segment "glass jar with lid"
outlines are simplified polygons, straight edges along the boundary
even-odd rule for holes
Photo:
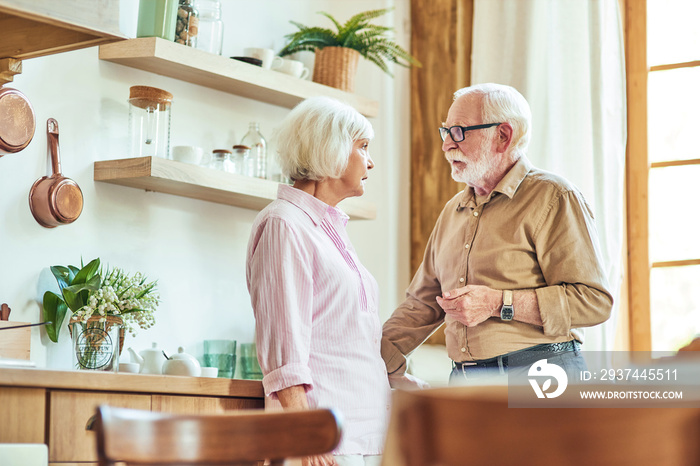
[[[232,151],[227,149],[216,149],[212,151],[211,159],[209,164],[209,168],[223,171],[231,173],[234,173],[234,165],[231,159]]]
[[[254,176],[255,164],[255,160],[252,159],[250,155],[250,147],[243,145],[234,145],[231,158],[234,166],[234,173],[247,176]]]
[[[221,55],[222,51],[223,42],[224,24],[221,18],[221,2],[218,0],[196,0],[195,7],[199,13],[199,23],[196,48],[211,53]]]
[[[129,100],[129,118],[130,152],[132,157],[140,157],[153,156],[165,158],[171,158],[169,149],[170,135],[171,106],[173,98],[172,94],[162,89],[146,86],[131,86]]]
[[[192,47],[196,47],[199,23],[199,14],[194,4],[194,0],[179,0],[179,4],[177,14],[177,18],[175,28],[175,42]]]

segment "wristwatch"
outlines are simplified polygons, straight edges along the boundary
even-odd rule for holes
[[[500,311],[500,316],[502,321],[512,321],[514,315],[513,302],[513,292],[509,290],[503,290],[503,304]]]

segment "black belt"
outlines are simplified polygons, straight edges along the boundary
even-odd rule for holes
[[[453,361],[453,367],[458,370],[463,370],[478,367],[513,367],[530,365],[542,358],[541,352],[554,353],[561,353],[579,351],[581,346],[579,342],[575,340],[566,342],[536,345],[532,347],[483,360],[457,362]]]

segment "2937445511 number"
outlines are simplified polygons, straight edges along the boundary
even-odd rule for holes
[[[615,369],[602,369],[598,371],[580,371],[581,381],[599,380],[597,381],[677,381],[677,369],[650,369],[646,368],[642,369],[637,368]]]

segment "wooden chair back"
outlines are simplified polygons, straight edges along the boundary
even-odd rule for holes
[[[493,387],[452,387],[419,391],[395,391],[392,401],[392,413],[383,464],[389,466],[457,466],[502,465],[537,466],[545,464],[624,465],[636,466],[645,465],[685,466],[700,465],[700,407],[659,408],[508,408],[507,386]]]
[[[341,435],[339,415],[334,410],[326,409],[269,412],[253,410],[245,410],[222,414],[200,415],[176,415],[106,406],[99,406],[97,410],[95,426],[99,466],[110,466],[118,462],[142,465],[211,465],[256,464],[263,460],[270,460],[273,465],[283,464],[285,458],[300,457],[330,452],[338,445]]]

